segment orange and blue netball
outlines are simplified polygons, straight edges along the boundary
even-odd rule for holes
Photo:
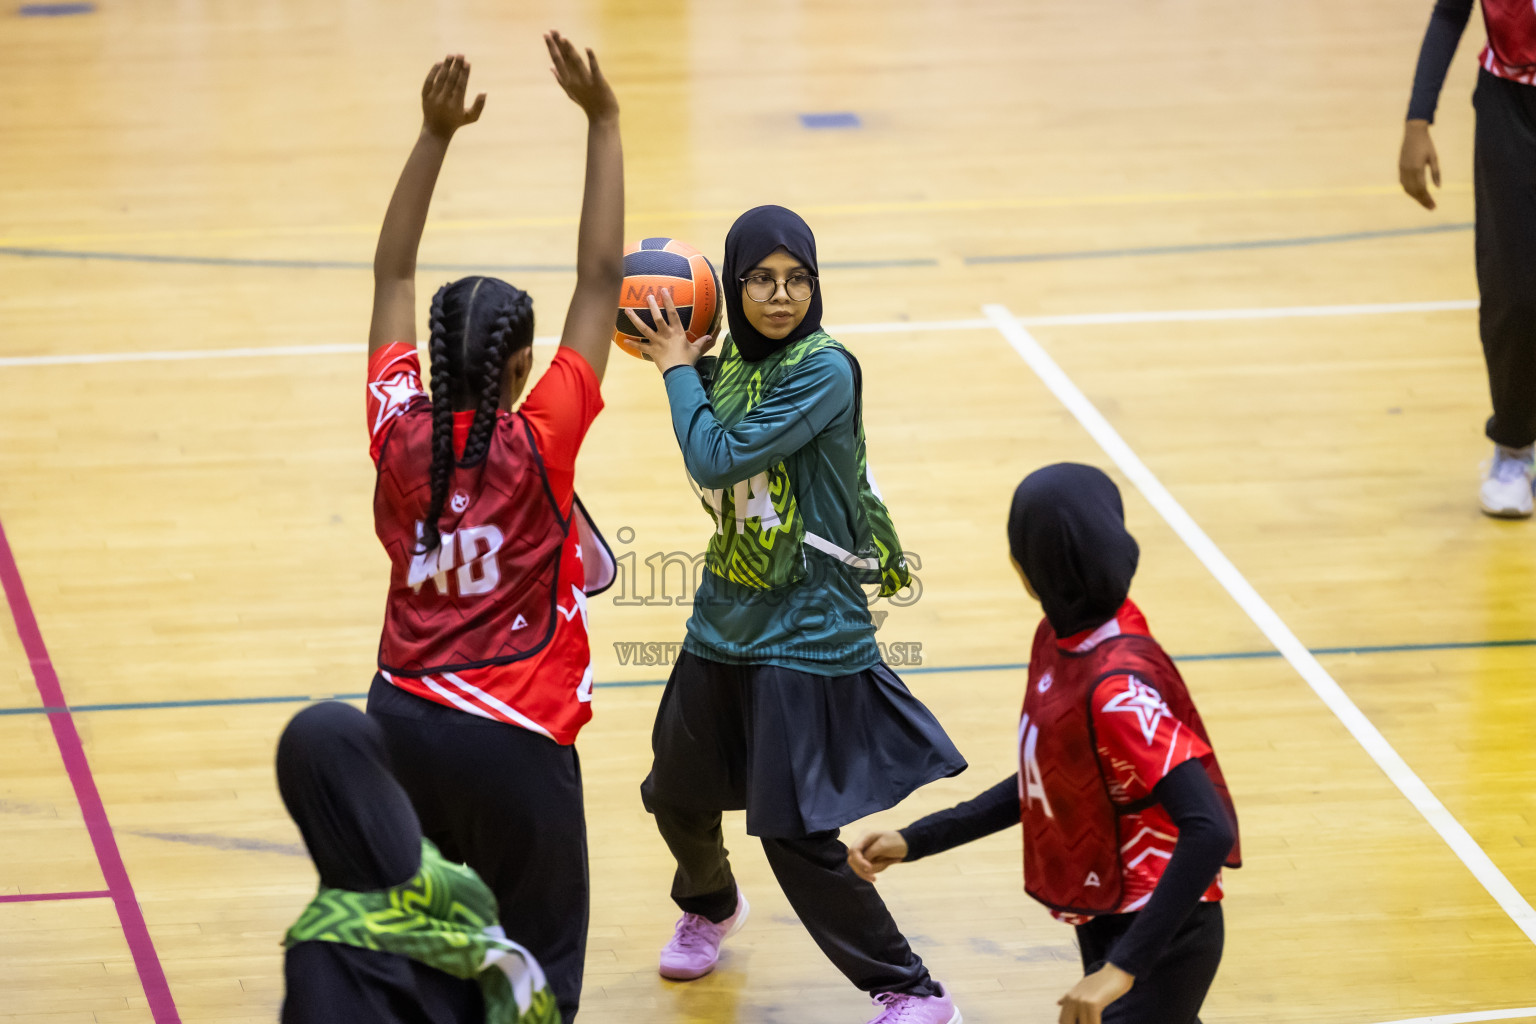
[[[720,285],[715,270],[705,256],[692,246],[673,238],[655,237],[643,239],[626,247],[624,258],[624,275],[615,325],[614,343],[630,355],[645,359],[640,343],[641,338],[625,310],[633,309],[646,325],[655,327],[648,300],[654,296],[658,306],[664,308],[663,291],[669,290],[689,340],[694,341],[710,332],[721,303]]]

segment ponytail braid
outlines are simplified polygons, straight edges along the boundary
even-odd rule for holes
[[[444,313],[444,298],[449,286],[444,285],[434,296],[429,312],[432,414],[430,485],[430,501],[423,524],[423,531],[419,550],[424,553],[439,548],[441,540],[439,520],[446,502],[454,465],[453,438],[452,365]]]
[[[509,318],[504,312],[495,321],[481,352],[482,360],[479,375],[481,389],[463,453],[463,463],[473,464],[481,460],[489,449],[489,442],[496,423],[504,364],[502,353]]]
[[[418,553],[428,553],[441,545],[440,521],[449,494],[456,465],[473,465],[486,458],[497,422],[505,367],[509,356],[532,343],[533,323],[531,296],[497,279],[471,276],[444,286],[434,295],[429,313],[432,411],[430,499],[423,523]],[[453,441],[455,410],[475,410],[461,459],[456,459]]]
[[[482,388],[464,451],[463,462],[468,465],[477,462],[487,454],[496,423],[502,388],[502,379],[507,359],[514,353],[519,335],[530,335],[531,331],[522,328],[531,314],[532,298],[518,291],[509,304],[503,307],[492,324],[483,350],[481,378]]]

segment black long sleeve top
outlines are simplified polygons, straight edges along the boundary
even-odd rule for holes
[[[1433,122],[1440,93],[1448,70],[1470,17],[1475,0],[1437,0],[1422,43],[1414,78],[1407,118]]]
[[[1179,830],[1174,852],[1149,900],[1115,948],[1111,962],[1140,980],[1146,976],[1218,873],[1237,838],[1224,806],[1202,764],[1192,760],[1179,765],[1161,780],[1152,791]],[[907,862],[940,853],[1018,824],[1021,818],[1017,775],[1013,775],[969,801],[922,818],[900,831],[908,845]]]

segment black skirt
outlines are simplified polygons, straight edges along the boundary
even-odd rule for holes
[[[933,715],[883,663],[853,675],[824,677],[769,664],[730,665],[682,652],[663,693],[653,732],[653,768],[641,787],[645,806],[700,812],[746,809],[748,834],[769,838],[795,838],[836,829],[862,817],[890,808],[924,784],[961,773],[968,766]]]

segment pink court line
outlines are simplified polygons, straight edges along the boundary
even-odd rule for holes
[[[105,898],[113,896],[110,891],[88,891],[57,893],[23,894],[0,895],[0,903],[67,900],[82,899]]]
[[[0,523],[0,579],[22,646],[28,658],[43,705],[62,710],[50,711],[47,716],[107,886],[106,894],[112,899],[155,1024],[181,1024],[177,1010],[88,763],[83,746],[25,590],[14,555]]]

